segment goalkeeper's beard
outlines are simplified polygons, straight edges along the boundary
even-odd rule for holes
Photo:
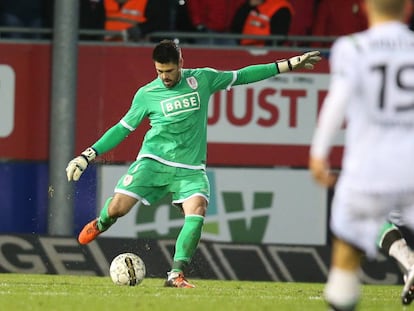
[[[181,78],[181,71],[177,76],[177,78],[175,79],[169,79],[167,78],[162,80],[163,83],[165,87],[170,88],[174,87],[180,80]]]

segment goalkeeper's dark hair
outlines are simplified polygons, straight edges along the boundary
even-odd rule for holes
[[[169,63],[171,63],[178,64],[181,58],[181,50],[175,42],[171,40],[163,40],[158,44],[157,44],[153,51],[152,57],[153,61],[164,64]]]

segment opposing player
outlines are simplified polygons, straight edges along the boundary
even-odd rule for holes
[[[331,266],[324,294],[327,302],[333,310],[354,310],[360,299],[360,281],[358,275],[361,263],[361,255],[364,251],[369,258],[375,258],[377,251],[376,240],[383,224],[391,211],[398,211],[409,228],[414,229],[414,62],[413,54],[414,44],[414,35],[403,22],[405,0],[365,0],[370,28],[367,31],[339,38],[334,44],[331,52],[331,81],[328,93],[323,105],[312,143],[310,154],[310,169],[315,179],[324,186],[331,186],[335,180],[329,169],[329,157],[332,139],[345,120],[347,124],[345,140],[345,149],[341,174],[338,181],[333,201],[330,226],[334,235]],[[402,291],[402,301],[405,305],[411,302],[410,288],[414,281],[414,270],[409,270],[407,276],[407,280]]]
[[[111,128],[97,141],[69,163],[66,169],[68,180],[78,180],[88,165],[97,155],[101,155],[115,147],[137,128],[144,118],[149,118],[151,127],[145,136],[143,143],[136,160],[116,185],[113,196],[107,200],[98,217],[85,226],[78,236],[79,243],[86,244],[92,241],[101,233],[105,231],[120,217],[125,215],[139,201],[146,205],[151,205],[169,193],[173,195],[173,204],[181,208],[185,217],[183,226],[176,240],[174,259],[172,268],[167,277],[166,286],[189,288],[195,287],[185,279],[183,272],[190,262],[199,242],[210,193],[209,182],[205,171],[206,161],[208,103],[211,95],[217,91],[238,85],[256,82],[296,69],[311,69],[321,59],[317,50],[299,56],[266,64],[253,65],[233,71],[219,71],[211,68],[191,69],[184,69],[181,50],[173,41],[165,40],[155,46],[152,57],[158,77],[138,90],[133,99],[131,107],[120,121]]]

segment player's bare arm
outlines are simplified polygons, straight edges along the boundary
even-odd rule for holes
[[[329,188],[334,186],[337,180],[337,174],[333,172],[330,171],[328,162],[326,159],[314,157],[310,157],[309,166],[309,168],[314,179],[321,185]]]

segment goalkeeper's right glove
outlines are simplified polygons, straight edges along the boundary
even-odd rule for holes
[[[81,153],[81,155],[75,158],[69,162],[66,168],[66,170],[68,181],[78,181],[83,172],[87,167],[89,163],[95,159],[97,155],[97,153],[94,149],[90,147]]]

